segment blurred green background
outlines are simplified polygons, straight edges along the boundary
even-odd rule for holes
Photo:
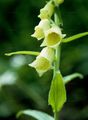
[[[34,109],[41,110],[48,113],[52,115],[52,111],[50,105],[49,107],[47,101],[48,97],[48,93],[52,76],[52,71],[49,71],[46,73],[40,78],[39,78],[37,73],[36,73],[35,69],[28,67],[28,63],[32,62],[35,58],[35,57],[27,55],[17,55],[9,57],[5,56],[4,53],[15,51],[24,50],[28,50],[39,51],[42,49],[38,46],[42,43],[38,41],[30,36],[34,31],[34,26],[38,24],[39,20],[40,19],[36,16],[39,14],[40,7],[41,9],[45,4],[45,0],[0,0],[0,120],[16,120],[16,113],[21,110],[28,109]],[[74,72],[79,72],[83,74],[84,75],[84,79],[80,80],[81,79],[76,79],[67,85],[66,84],[67,94],[67,102],[64,106],[64,107],[60,113],[60,119],[63,120],[88,120],[88,88],[87,84],[88,74],[88,36],[87,36],[72,42],[71,43],[62,45],[61,65],[60,66],[63,76],[70,74]],[[86,0],[65,0],[65,2],[61,5],[61,9],[62,17],[64,25],[63,32],[67,34],[67,36],[73,35],[81,32],[85,32],[88,31],[88,1]],[[21,118],[21,120],[27,120],[30,118],[24,117]]]

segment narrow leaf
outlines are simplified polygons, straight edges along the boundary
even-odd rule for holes
[[[78,77],[78,78],[83,79],[83,75],[79,73],[74,73],[70,75],[64,77],[64,83],[66,84],[74,79]]]
[[[61,76],[60,72],[56,72],[56,74],[53,80],[52,81],[49,93],[49,96],[48,101],[50,105],[51,105],[54,112],[56,112],[60,111],[63,106],[63,105],[66,101],[66,95],[65,84],[64,86],[62,75]]]
[[[39,55],[39,52],[31,51],[17,51],[17,52],[5,53],[6,56],[16,55],[21,54],[32,55],[36,56]]]
[[[28,115],[38,120],[54,120],[54,118],[47,114],[46,113],[35,110],[25,110],[20,112],[17,114],[17,118],[18,117],[23,114]]]
[[[88,35],[88,32],[83,32],[85,33],[80,33],[76,35],[74,35],[70,37],[63,39],[62,42],[65,43],[70,42],[74,40],[78,39],[87,35]]]

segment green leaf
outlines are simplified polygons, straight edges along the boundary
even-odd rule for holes
[[[17,52],[5,53],[6,56],[8,56],[20,54],[32,55],[36,56],[39,55],[39,52],[31,51],[17,51]]]
[[[47,114],[46,113],[35,110],[25,110],[20,112],[17,114],[17,118],[18,117],[23,114],[28,115],[38,120],[54,120],[54,118]]]
[[[74,79],[78,77],[78,78],[83,79],[83,75],[79,73],[74,73],[70,75],[64,77],[64,83],[66,84]]]
[[[51,106],[52,106],[53,112],[57,112],[60,111],[63,106],[63,105],[66,101],[66,95],[65,84],[64,86],[62,75],[61,76],[60,72],[56,72],[56,74],[53,80],[52,81],[49,93],[49,96],[48,101]]]
[[[70,37],[63,39],[62,42],[65,43],[70,42],[74,40],[78,39],[87,35],[88,35],[88,32],[83,32],[85,33],[80,33],[76,35],[74,35]]]

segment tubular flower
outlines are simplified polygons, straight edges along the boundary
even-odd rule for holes
[[[63,0],[54,0],[55,4],[58,5],[63,3],[65,1]]]
[[[33,37],[37,38],[38,40],[42,40],[40,39],[44,38],[45,34],[44,36],[44,32],[50,28],[50,21],[48,19],[44,19],[42,20],[41,20],[39,24],[35,27],[35,31],[34,34],[30,35]]]
[[[46,46],[54,48],[61,43],[61,41],[63,37],[62,32],[61,34],[61,29],[59,27],[55,26],[53,26],[53,27],[46,31],[45,36],[45,38],[42,44],[40,45],[42,46]]]
[[[40,9],[40,15],[38,17],[41,19],[48,19],[53,15],[54,11],[54,7],[55,7],[52,2],[53,1],[51,1],[47,3],[44,8]]]
[[[54,49],[49,47],[45,47],[45,49],[44,47],[39,56],[41,56],[45,58],[51,62],[52,63],[54,59]]]
[[[51,63],[49,62],[50,61],[45,58],[40,56],[41,57],[36,58],[36,60],[30,64],[28,65],[35,68],[39,75],[40,76],[41,76],[47,71],[51,68]]]
[[[35,58],[37,59],[30,64],[28,65],[35,68],[39,75],[40,76],[41,76],[47,71],[52,68],[52,63],[54,59],[54,50],[51,48],[45,47],[41,52],[39,56]]]

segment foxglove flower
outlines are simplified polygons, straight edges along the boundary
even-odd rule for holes
[[[54,49],[49,47],[45,47],[45,49],[44,47],[39,56],[45,57],[47,59],[52,63],[54,59]]]
[[[44,8],[40,9],[40,15],[38,17],[41,19],[48,19],[53,15],[54,11],[54,7],[55,7],[53,3],[51,2],[53,1],[51,1],[47,3]]]
[[[47,71],[52,68],[52,63],[54,59],[54,52],[53,48],[51,48],[45,47],[41,52],[39,55],[40,56],[37,56],[35,61],[34,61],[30,64],[28,65],[30,66],[34,68],[35,68],[39,75],[40,76],[41,76]]]
[[[38,40],[42,40],[40,39],[44,38],[45,34],[44,36],[44,32],[50,28],[50,21],[48,19],[44,19],[42,20],[41,20],[39,24],[35,27],[35,31],[34,34],[30,35],[33,37],[37,38]]]
[[[57,26],[53,26],[53,27],[46,31],[45,36],[45,38],[42,44],[40,45],[42,46],[46,46],[54,48],[61,43],[61,41],[63,37],[62,32],[61,34],[61,29]]]

